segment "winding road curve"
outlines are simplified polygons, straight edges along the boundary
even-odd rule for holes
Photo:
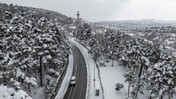
[[[72,75],[76,76],[76,85],[74,86],[69,86],[65,94],[63,99],[86,99],[86,95],[87,81],[87,72],[85,60],[82,53],[81,52],[78,47],[73,44],[71,44],[71,49],[73,53],[73,71]]]

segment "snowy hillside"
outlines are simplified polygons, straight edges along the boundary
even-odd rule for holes
[[[129,83],[127,91],[128,96],[132,98],[133,99],[137,99],[141,93],[142,94],[146,95],[145,99],[149,97],[153,99],[163,99],[163,97],[165,97],[164,99],[170,99],[176,91],[175,88],[176,65],[175,66],[176,61],[170,56],[168,50],[163,46],[159,44],[154,44],[144,39],[136,37],[133,37],[117,30],[109,29],[108,29],[104,32],[103,33],[102,28],[100,28],[101,32],[97,33],[94,33],[94,31],[91,31],[91,36],[89,32],[83,31],[84,35],[83,38],[78,37],[80,43],[81,43],[91,49],[89,51],[93,57],[96,63],[98,63],[102,61],[115,60],[119,60],[124,67],[126,71],[124,75],[125,79],[125,81]],[[77,34],[81,33],[78,30]],[[87,38],[86,36],[87,32],[88,33]],[[87,28],[84,29],[87,30]],[[89,39],[87,39],[88,36]]]
[[[96,71],[94,67],[94,76],[99,79],[98,82],[101,82],[102,92],[99,92],[107,98],[111,97],[114,99],[120,97],[131,99],[137,99],[142,97],[145,99],[170,99],[175,98],[176,88],[176,61],[170,54],[168,48],[173,47],[174,49],[176,40],[175,37],[176,28],[173,24],[169,26],[163,26],[163,24],[147,20],[139,21],[129,25],[128,22],[116,24],[112,26],[105,22],[106,26],[98,23],[90,23],[82,19],[73,19],[59,13],[52,11],[36,8],[32,8],[13,5],[9,5],[0,3],[0,98],[5,99],[23,99],[21,98],[30,99],[53,99],[57,93],[60,86],[60,89],[64,89],[61,83],[66,74],[66,70],[72,71],[73,68],[66,69],[69,61],[69,56],[70,50],[68,36],[72,36],[76,38],[74,42],[78,42],[83,45],[81,48],[86,47],[86,52],[82,50],[82,54],[90,57],[85,60],[89,60],[92,67],[88,69],[93,70],[93,66],[98,66]],[[90,87],[91,91],[89,92],[94,92],[94,88],[92,85],[83,87]],[[93,73],[91,71],[89,75],[93,77]],[[67,78],[68,83],[64,85],[69,85],[69,78]],[[124,92],[120,95],[123,87]],[[112,78],[107,79],[112,74]],[[71,78],[71,73],[68,73]],[[75,43],[76,45],[80,45]]]
[[[153,42],[153,43],[157,44],[161,44],[166,47],[170,50],[171,55],[173,54],[173,57],[175,57],[175,54],[174,53],[176,53],[175,48],[176,50],[176,42],[175,44],[176,40],[175,38],[176,36],[176,28],[175,21],[168,21],[164,22],[160,21],[162,22],[158,21],[161,23],[155,24],[151,24],[141,23],[141,22],[134,25],[133,25],[129,23],[123,24],[120,23],[117,25],[110,26],[113,27],[115,29],[122,31],[132,36],[134,36],[146,39]]]
[[[47,99],[50,97],[58,82],[58,78],[65,69],[68,63],[68,59],[69,49],[67,37],[65,35],[65,31],[62,29],[64,25],[66,25],[72,22],[72,19],[56,12],[41,9],[18,6],[2,4],[0,2],[0,90],[6,91],[0,94],[0,98],[11,99],[17,97],[16,99],[22,98],[29,99],[36,97],[36,99],[40,99],[38,94],[42,94],[42,97]],[[15,95],[22,94],[19,96]]]

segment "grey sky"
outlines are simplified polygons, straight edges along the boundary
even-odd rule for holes
[[[171,20],[176,20],[176,15],[175,11],[176,7],[176,0],[0,0],[0,2],[5,3],[10,3],[27,6],[41,8],[57,11],[58,12],[71,17],[76,17],[76,12],[80,10],[80,17],[86,20],[91,21],[105,21],[124,20],[143,19],[152,19]]]

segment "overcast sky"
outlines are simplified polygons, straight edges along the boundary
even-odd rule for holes
[[[176,0],[0,0],[1,3],[6,3],[10,4],[10,3],[14,4],[27,6],[41,8],[57,11],[58,12],[71,17],[76,17],[76,12],[80,10],[80,17],[88,21],[93,21],[91,22],[98,21],[110,21],[125,20],[144,19],[150,19],[169,20],[176,20]]]

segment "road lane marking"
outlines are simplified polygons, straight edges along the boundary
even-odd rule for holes
[[[75,69],[74,75],[76,78],[77,80],[76,74],[77,76],[77,67],[78,69],[77,64],[76,62]]]
[[[76,80],[75,78],[75,82],[76,81],[72,94],[73,92],[72,97],[72,99],[75,95],[75,91],[77,84],[77,77],[75,73]],[[77,68],[77,63],[76,66]],[[75,72],[76,74],[76,69]]]
[[[82,84],[80,84],[81,86],[80,85],[80,90],[79,99],[81,99],[81,94],[82,96],[81,92],[82,94]]]
[[[72,99],[70,98],[72,91],[72,86],[71,89],[70,88],[68,99]]]

